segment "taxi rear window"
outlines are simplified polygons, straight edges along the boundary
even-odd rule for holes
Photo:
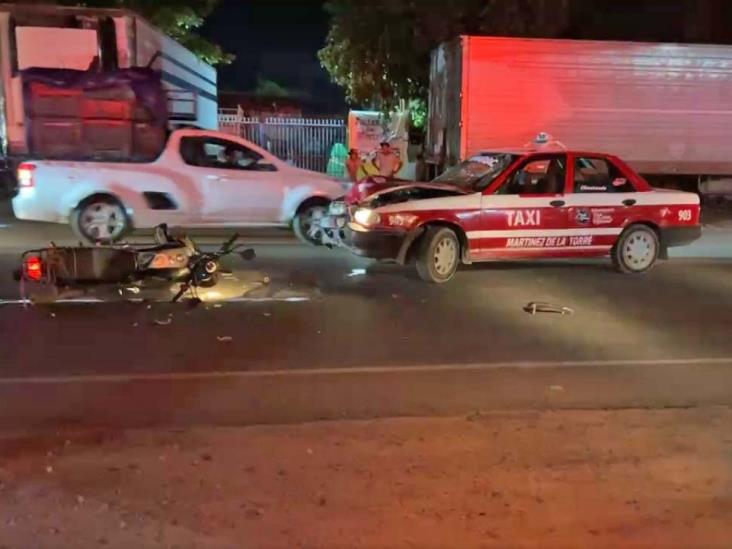
[[[633,185],[617,167],[606,159],[602,158],[586,157],[577,157],[575,160],[574,171],[574,193],[611,193],[634,192]]]

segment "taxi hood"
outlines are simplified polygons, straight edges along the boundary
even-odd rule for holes
[[[413,183],[411,184],[399,185],[379,191],[367,197],[364,201],[364,205],[372,209],[387,205],[410,201],[438,198],[468,194],[469,191],[453,185],[441,183]]]

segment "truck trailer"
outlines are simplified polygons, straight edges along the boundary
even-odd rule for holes
[[[693,190],[716,189],[728,194],[732,180],[732,56],[731,46],[462,36],[435,49],[431,59],[429,109],[426,149],[426,160],[439,171],[466,158],[491,149],[522,146],[540,132],[546,132],[570,149],[597,150],[619,156],[655,185]]]

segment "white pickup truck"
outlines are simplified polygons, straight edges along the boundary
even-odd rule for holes
[[[152,163],[120,163],[85,161],[32,160],[21,163],[17,170],[17,193],[11,204],[18,219],[69,224],[79,236],[94,242],[115,242],[134,228],[150,228],[161,223],[188,228],[207,227],[244,227],[291,226],[304,242],[318,244],[320,239],[309,235],[312,221],[322,216],[331,200],[345,194],[342,183],[326,175],[293,167],[246,140],[218,132],[182,129],[171,134],[161,155]]]

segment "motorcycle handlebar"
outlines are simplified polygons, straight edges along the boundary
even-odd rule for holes
[[[231,250],[234,244],[238,239],[240,234],[236,233],[222,246],[220,254],[221,253],[229,253]]]

